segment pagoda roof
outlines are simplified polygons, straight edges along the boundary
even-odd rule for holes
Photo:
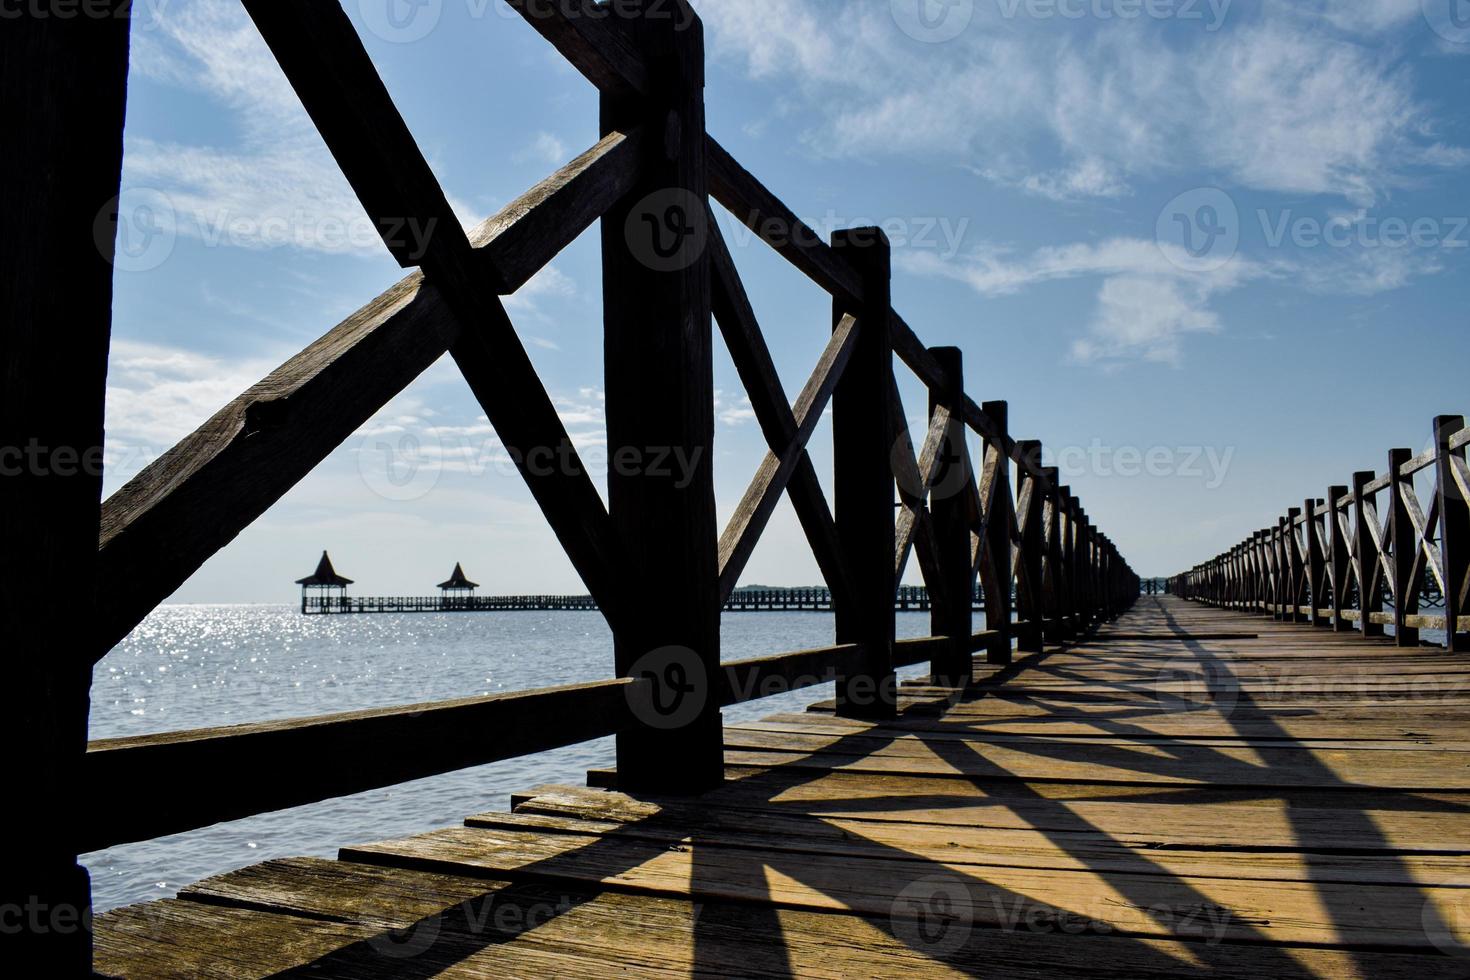
[[[469,580],[466,576],[460,563],[456,563],[453,573],[448,581],[440,583],[437,587],[444,590],[465,589],[478,589],[480,585]]]
[[[296,581],[296,584],[306,587],[320,587],[324,586],[343,587],[353,584],[353,580],[340,576],[335,570],[325,549],[314,573],[307,577]]]

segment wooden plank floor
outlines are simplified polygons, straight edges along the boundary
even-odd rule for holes
[[[539,977],[720,976],[1251,977],[1470,977],[1470,659],[1148,596],[1086,643],[1022,657],[964,694],[909,684],[898,721],[878,726],[835,718],[828,705],[727,728],[727,785],[695,800],[635,799],[608,789],[544,786],[518,796],[514,812],[475,814],[463,826],[402,840],[343,847],[339,860],[283,859],[206,880],[171,899],[108,912],[97,920],[98,972],[126,977]],[[610,785],[611,773],[591,773],[592,785]]]

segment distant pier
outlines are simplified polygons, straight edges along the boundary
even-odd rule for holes
[[[307,615],[501,612],[554,611],[594,612],[600,609],[591,595],[516,595],[494,596],[452,595],[408,597],[383,597],[313,596],[303,595],[302,613]],[[831,591],[823,586],[797,588],[757,588],[735,590],[722,608],[727,612],[775,612],[786,611],[833,612],[833,601]],[[927,587],[906,586],[896,590],[895,612],[931,612],[931,602]],[[983,599],[978,588],[972,596],[972,611],[983,611]]]

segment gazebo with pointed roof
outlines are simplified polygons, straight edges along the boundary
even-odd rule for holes
[[[469,580],[465,574],[460,563],[456,563],[451,577],[437,586],[445,597],[455,593],[465,595],[472,594],[480,585]]]
[[[314,573],[302,579],[296,580],[296,584],[302,586],[302,609],[306,610],[308,590],[315,589],[319,598],[330,598],[334,588],[340,598],[345,598],[346,587],[353,584],[353,580],[343,577],[336,572],[326,550],[324,550]]]

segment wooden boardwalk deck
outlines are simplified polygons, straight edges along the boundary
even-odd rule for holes
[[[826,976],[1159,977],[1209,973],[1229,977],[1461,977],[1470,975],[1470,671],[1463,657],[1145,595],[1134,609],[1082,644],[1020,656],[1010,668],[981,667],[986,678],[961,699],[919,684],[905,687],[899,720],[880,725],[837,719],[826,707],[726,728],[728,783],[694,800],[637,799],[606,789],[544,786],[518,796],[514,812],[472,815],[463,826],[405,839],[343,848],[339,860],[281,859],[203,881],[171,899],[99,915],[95,949],[100,973],[131,977],[374,977]]]

